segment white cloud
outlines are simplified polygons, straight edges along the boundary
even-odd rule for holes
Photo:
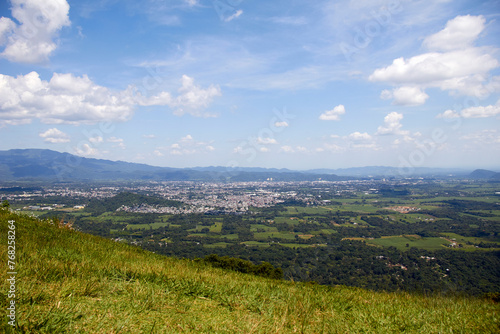
[[[339,105],[335,107],[334,108],[334,109],[327,111],[320,115],[319,118],[321,120],[333,121],[337,121],[340,120],[340,116],[344,114],[345,114],[345,109],[344,105]]]
[[[61,131],[56,128],[52,128],[40,134],[39,135],[42,139],[43,137],[45,142],[54,143],[66,143],[70,141],[70,137],[65,133]]]
[[[118,138],[113,136],[113,137],[108,138],[107,141],[113,143],[119,143],[123,142],[123,139],[122,138]]]
[[[362,141],[371,140],[372,138],[372,136],[365,132],[363,133],[357,132],[353,132],[355,133],[351,133],[347,138],[355,141]]]
[[[273,125],[276,127],[287,127],[289,126],[288,122],[284,121],[280,122],[277,122]]]
[[[183,75],[183,81],[179,96],[173,99],[167,91],[151,97],[144,97],[135,93],[134,87],[130,86],[124,91],[114,92],[105,87],[97,85],[90,80],[87,76],[77,77],[72,74],[64,74],[54,73],[50,81],[41,80],[37,72],[31,73],[14,77],[0,74],[0,122],[7,124],[22,124],[29,123],[33,119],[40,119],[43,123],[56,124],[64,123],[71,124],[92,124],[104,121],[126,121],[130,119],[136,106],[165,105],[174,108],[177,114],[187,112],[195,116],[205,116],[201,110],[207,107],[212,101],[213,97],[220,95],[220,89],[212,85],[207,89],[203,89],[193,84],[193,79]]]
[[[285,145],[280,147],[280,152],[289,153],[306,153],[307,151],[308,150],[304,147],[299,145],[300,146],[297,146],[293,147],[289,145]]]
[[[499,66],[498,61],[491,55],[484,52],[484,49],[478,48],[471,48],[463,50],[458,50],[445,53],[441,53],[435,52],[418,55],[408,59],[400,58],[394,60],[392,64],[387,67],[375,70],[368,78],[373,81],[384,81],[396,84],[411,85],[421,85],[425,87],[445,87],[449,80],[458,79],[478,74],[485,75],[491,70]]]
[[[273,138],[268,138],[258,137],[257,140],[257,144],[262,145],[271,145],[278,144],[278,142]]]
[[[418,87],[403,86],[395,89],[391,92],[392,91],[386,90],[382,91],[381,96],[382,99],[394,99],[393,102],[394,105],[412,106],[423,105],[425,102],[429,96]]]
[[[403,115],[399,113],[395,112],[390,112],[384,119],[384,124],[383,126],[379,126],[376,135],[408,135],[408,131],[403,131],[401,130],[402,126],[401,121],[403,119]]]
[[[97,137],[93,137],[89,138],[89,141],[94,144],[100,143],[103,142],[103,138],[100,136],[95,136]]]
[[[498,100],[496,105],[478,106],[466,108],[458,112],[454,110],[447,110],[441,114],[438,115],[437,118],[441,118],[448,119],[463,117],[464,118],[483,118],[494,117],[500,114],[500,100]]]
[[[467,108],[461,111],[461,116],[465,118],[482,118],[493,117],[499,115],[500,115],[500,100],[499,100],[496,105],[483,106],[473,107]]]
[[[80,146],[74,147],[74,151],[77,155],[86,156],[96,156],[100,153],[99,152],[97,149],[86,143]]]
[[[15,29],[16,25],[11,19],[4,17],[0,17],[0,45],[3,45],[7,42],[7,38],[10,33]]]
[[[58,124],[62,123],[77,124],[90,124],[102,121],[126,121],[131,117],[133,105],[122,97],[123,93],[113,93],[104,87],[96,85],[86,76],[76,77],[71,74],[59,74],[55,73],[49,82],[41,80],[37,72],[33,72],[15,77],[0,74],[0,120],[17,120],[30,121],[35,118],[39,119],[44,123]]]
[[[188,134],[188,136],[187,134],[184,138],[183,136],[180,141],[183,142],[192,141],[193,139],[193,137],[192,136]]]
[[[453,110],[447,110],[441,114],[438,115],[437,118],[442,118],[447,119],[458,118],[460,117],[459,113]]]
[[[296,149],[298,152],[306,152],[307,150],[305,147],[301,146],[297,146]]]
[[[430,50],[442,51],[457,50],[463,49],[471,46],[485,27],[485,18],[482,16],[473,16],[467,15],[465,16],[459,16],[447,22],[446,27],[439,32],[428,37],[424,40],[423,45]]]
[[[9,18],[2,18],[0,22],[0,43],[6,47],[0,55],[12,62],[31,63],[37,63],[46,62],[53,51],[57,48],[57,44],[54,40],[57,36],[58,32],[64,27],[70,25],[69,14],[69,4],[64,0],[12,0],[12,15],[19,24],[17,24]]]
[[[486,82],[490,72],[500,66],[498,60],[493,56],[494,50],[490,47],[474,47],[474,43],[485,27],[485,19],[481,16],[459,16],[449,21],[443,30],[426,38],[422,44],[431,51],[406,59],[401,57],[394,60],[390,66],[377,69],[369,76],[369,80],[387,82],[398,87],[392,91],[384,90],[381,95],[382,98],[394,98],[394,104],[405,105],[419,105],[424,103],[428,97],[423,90],[427,88],[436,88],[453,93],[483,98],[500,89],[499,79],[495,76],[491,82]]]
[[[164,154],[158,150],[155,150],[153,153],[154,155],[160,157],[164,156]]]
[[[243,14],[243,10],[237,10],[234,14],[229,16],[230,17],[224,18],[224,20],[225,22],[229,22],[237,18]]]
[[[161,105],[167,105],[175,109],[174,114],[180,116],[186,113],[199,117],[213,117],[214,115],[202,112],[199,110],[206,108],[212,101],[214,97],[222,95],[219,87],[211,84],[208,88],[204,89],[194,84],[194,79],[186,75],[182,75],[182,86],[178,89],[179,95],[174,99],[169,92],[162,92],[154,96],[147,98],[141,98],[139,101],[140,105],[146,106]]]

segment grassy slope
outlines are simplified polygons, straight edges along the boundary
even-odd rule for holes
[[[1,308],[7,309],[6,262],[6,228],[8,218],[16,221],[18,272],[18,332],[69,333],[316,333],[375,333],[402,332],[437,333],[466,332],[495,332],[499,330],[499,305],[486,300],[415,296],[403,293],[380,293],[342,286],[328,287],[267,279],[205,267],[196,262],[163,257],[108,240],[72,231],[49,224],[0,212],[0,232],[2,236],[0,250]],[[2,317],[1,331],[7,331],[6,317]]]

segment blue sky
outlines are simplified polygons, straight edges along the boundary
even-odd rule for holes
[[[45,148],[90,157],[176,167],[211,166],[251,166],[301,169],[367,166],[500,168],[500,3],[496,1],[424,1],[418,0],[314,1],[180,0],[116,1],[14,0],[0,3],[0,149]]]

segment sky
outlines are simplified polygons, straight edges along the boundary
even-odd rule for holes
[[[0,150],[32,148],[49,149],[91,158],[127,161],[167,167],[213,166],[287,168],[297,170],[370,166],[486,168],[500,170],[500,0],[463,0],[281,1],[215,0],[11,0],[0,0]]]

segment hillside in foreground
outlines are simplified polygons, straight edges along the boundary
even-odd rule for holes
[[[18,216],[0,208],[2,243],[0,247],[1,260],[1,308],[6,311],[9,301],[7,291],[7,238],[8,220],[14,220],[16,228],[16,266],[17,328],[13,331],[4,315],[1,327],[3,332],[34,333],[299,333],[401,333],[445,333],[460,332],[489,333],[498,332],[500,323],[500,305],[485,299],[412,295],[405,293],[383,293],[342,286],[330,287],[270,279],[212,268],[198,262],[165,257],[123,244],[71,230],[52,221],[40,221],[24,216]]]

